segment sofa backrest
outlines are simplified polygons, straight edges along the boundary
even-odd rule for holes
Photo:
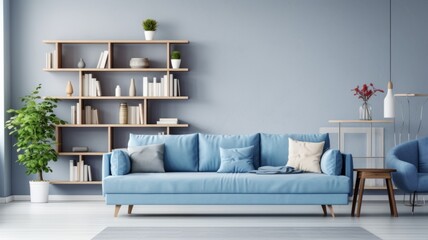
[[[421,173],[428,173],[428,137],[417,140],[419,141],[418,142],[418,152],[419,158],[418,171]]]
[[[288,159],[288,138],[292,138],[293,140],[311,142],[325,142],[323,152],[330,148],[330,142],[328,134],[272,134],[260,133],[261,150],[261,154],[260,161],[261,166],[283,166],[287,163]]]
[[[257,134],[245,135],[218,135],[202,134],[198,134],[199,138],[199,171],[204,172],[214,172],[218,170],[220,166],[220,147],[225,148],[235,148],[248,147],[252,145],[254,146],[254,157],[255,155],[254,163],[254,167],[257,169],[260,165],[260,135],[258,132]]]
[[[170,172],[193,172],[198,171],[198,134],[172,135],[142,135],[130,134],[128,146],[138,146],[154,144],[158,144],[165,143],[164,154],[164,163],[165,171]]]

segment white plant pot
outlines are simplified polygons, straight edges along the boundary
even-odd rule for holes
[[[145,35],[145,39],[148,40],[152,40],[154,39],[155,31],[145,31],[144,33]]]
[[[31,202],[34,203],[47,203],[48,201],[49,189],[49,185],[50,185],[48,181],[30,181],[30,190]]]
[[[180,68],[181,60],[182,59],[171,59],[172,68],[175,69],[176,69]]]

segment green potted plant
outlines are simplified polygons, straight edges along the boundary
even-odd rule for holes
[[[23,105],[20,109],[10,109],[6,111],[12,115],[6,123],[6,128],[10,130],[10,134],[16,138],[16,142],[14,145],[18,154],[17,162],[26,167],[26,175],[34,174],[38,174],[38,180],[30,181],[30,188],[31,202],[47,202],[48,196],[49,182],[43,180],[43,172],[52,172],[52,170],[48,165],[49,161],[57,161],[57,154],[54,145],[56,144],[55,139],[55,125],[66,123],[54,114],[54,110],[57,106],[58,99],[48,98],[42,99],[39,95],[39,90],[42,88],[40,83],[30,94],[21,98]]]
[[[180,68],[181,60],[181,55],[179,51],[172,51],[171,56],[171,60],[172,68],[175,69]]]
[[[145,31],[145,39],[148,40],[152,40],[154,39],[154,35],[157,28],[157,21],[152,19],[145,19],[142,24]]]

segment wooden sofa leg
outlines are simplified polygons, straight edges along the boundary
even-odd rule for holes
[[[128,208],[128,214],[131,214],[133,209],[133,206],[135,205],[129,205]]]
[[[333,207],[332,205],[327,205],[328,208],[332,217],[334,218],[335,216],[334,212]]]
[[[121,207],[121,205],[115,205],[114,217],[117,217],[120,209]]]
[[[326,205],[321,205],[323,212],[324,216],[327,216],[327,212]]]

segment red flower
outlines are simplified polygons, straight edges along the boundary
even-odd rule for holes
[[[381,89],[376,89],[372,83],[368,84],[370,85],[364,84],[360,90],[359,86],[358,86],[350,91],[354,91],[354,96],[356,96],[360,99],[361,99],[365,102],[367,102],[370,98],[371,96],[376,95],[376,92],[385,92]]]

